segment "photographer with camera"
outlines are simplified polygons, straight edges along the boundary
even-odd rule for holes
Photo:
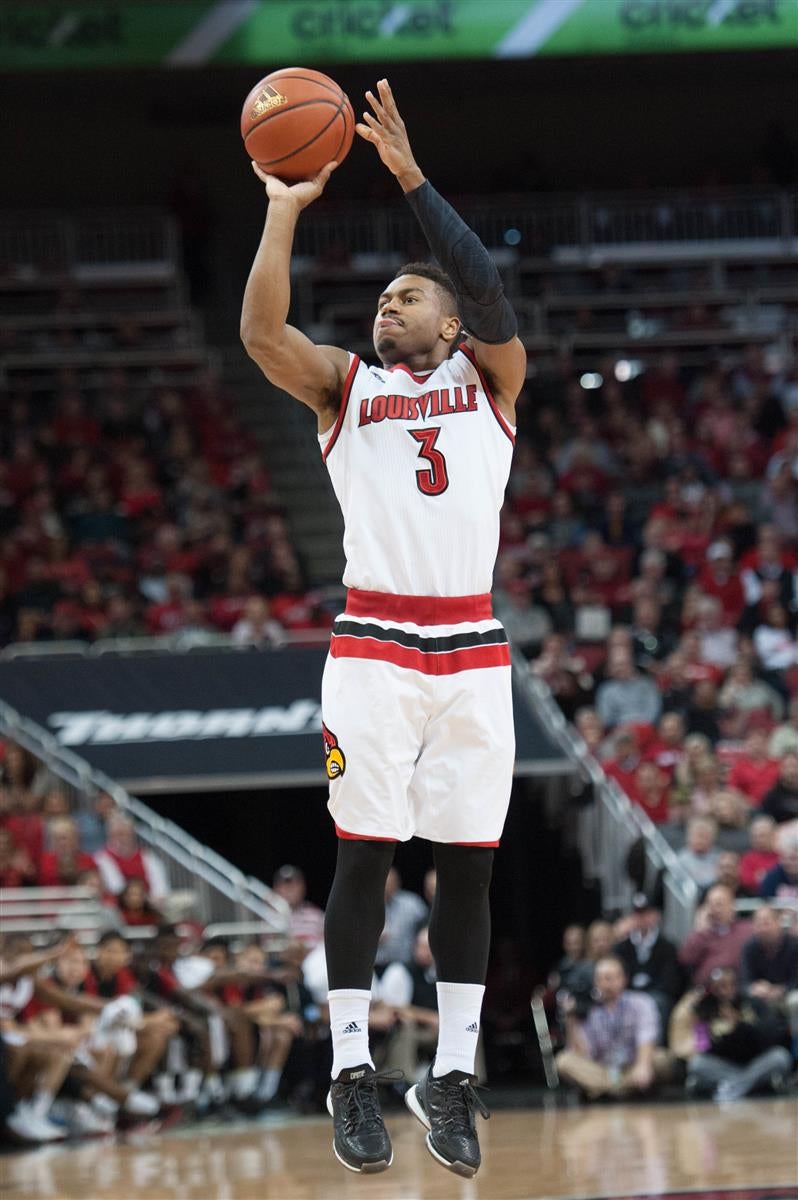
[[[602,1095],[623,1096],[646,1093],[670,1074],[670,1054],[657,1048],[660,1026],[656,1004],[646,993],[628,990],[626,974],[622,962],[615,955],[606,955],[597,961],[594,975],[593,1004],[583,1020],[576,1015],[576,1001],[572,998],[565,1000],[563,1006],[566,1016],[566,1049],[557,1056],[556,1062],[561,1078],[577,1084],[592,1100]]]
[[[737,971],[730,966],[713,969],[706,986],[695,987],[683,997],[672,1014],[669,1033],[669,1044],[674,1055],[687,1063],[686,1088],[692,1094],[711,1093],[716,1101],[738,1100],[754,1091],[768,1088],[776,1092],[782,1091],[792,1068],[791,1054],[780,1043],[786,1032],[784,1023],[763,1000],[739,993]]]

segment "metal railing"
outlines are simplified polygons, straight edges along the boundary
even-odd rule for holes
[[[785,250],[798,235],[798,193],[775,189],[743,188],[714,191],[676,191],[541,195],[498,195],[486,200],[463,198],[456,201],[460,213],[489,247],[514,246],[521,257],[548,255],[555,247],[600,247],[613,244],[722,243],[736,241],[783,242]],[[389,254],[419,241],[419,231],[411,212],[400,205],[309,212],[297,229],[296,254],[334,258],[343,245],[348,254]]]
[[[140,842],[160,856],[167,870],[172,891],[192,891],[197,899],[193,911],[203,923],[259,921],[271,932],[285,934],[288,927],[289,910],[287,904],[259,880],[246,875],[216,852],[205,846],[171,821],[160,816],[109,778],[63,747],[47,732],[0,700],[0,736],[10,739],[31,753],[53,777],[55,785],[67,792],[73,811],[87,810],[94,796],[103,791],[110,795],[117,807],[128,815],[133,822]]]
[[[629,852],[635,843],[641,843],[644,856],[645,888],[650,892],[660,880],[664,891],[663,927],[667,935],[680,943],[691,930],[698,894],[695,883],[679,862],[673,850],[642,809],[634,805],[613,780],[608,779],[579,734],[565,719],[546,684],[529,673],[527,662],[518,654],[514,654],[515,677],[527,694],[538,718],[573,764],[584,783],[592,785],[595,802],[578,812],[576,838],[581,854],[585,877],[598,880],[601,888],[603,906],[608,911],[629,910],[635,887],[627,871]]]
[[[200,653],[220,650],[245,651],[263,648],[263,643],[253,640],[236,640],[228,633],[205,631],[186,631],[172,634],[118,638],[101,638],[93,642],[74,639],[48,642],[10,643],[0,651],[0,659],[38,659],[50,657],[67,657],[94,658],[111,654],[142,655],[165,653]],[[295,646],[303,647],[328,645],[331,630],[321,628],[297,631],[285,630],[279,645],[269,645],[270,649]],[[344,606],[344,590],[342,586],[330,585],[325,588],[316,589],[323,597],[331,612]]]
[[[158,266],[176,268],[179,263],[179,242],[174,220],[162,210],[141,208],[132,210],[116,209],[90,211],[71,216],[48,211],[4,214],[0,221],[0,268],[23,280],[33,273],[65,273],[115,265],[138,268]]]

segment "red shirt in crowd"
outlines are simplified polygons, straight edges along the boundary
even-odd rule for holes
[[[146,620],[149,631],[154,634],[170,633],[181,628],[185,621],[185,607],[183,601],[175,602],[168,601],[163,603],[151,605],[146,611]]]
[[[698,586],[700,591],[719,600],[727,623],[736,625],[745,606],[745,600],[743,588],[737,573],[731,573],[726,579],[718,578],[712,570],[710,565],[706,564],[701,571],[698,578]]]
[[[655,763],[666,775],[669,781],[672,781],[676,767],[684,757],[684,751],[681,747],[667,744],[657,739],[644,749],[644,759]]]
[[[41,857],[37,881],[38,886],[43,887],[72,886],[76,884],[79,875],[84,871],[96,869],[96,864],[92,856],[79,851],[70,865],[62,864],[54,852],[44,852]]]
[[[759,805],[768,791],[778,782],[780,770],[779,761],[771,759],[753,760],[741,754],[732,767],[728,779],[729,786],[743,792],[754,805]]]
[[[669,818],[669,803],[668,794],[669,790],[667,784],[663,786],[644,793],[637,788],[636,794],[630,797],[647,815],[654,824],[665,824]]]
[[[629,758],[622,760],[613,759],[604,764],[605,775],[617,782],[622,791],[632,799],[636,799],[635,773],[642,760],[638,753]]]
[[[9,830],[17,846],[26,850],[34,865],[38,867],[42,855],[44,839],[43,821],[37,813],[15,813],[0,817],[0,824]]]
[[[20,888],[26,884],[26,878],[21,871],[11,864],[4,868],[0,868],[0,888]]]
[[[119,906],[119,912],[126,926],[156,926],[161,922],[162,918],[156,910],[148,908],[129,909]]]
[[[748,850],[741,856],[739,867],[740,883],[751,892],[757,894],[760,884],[765,874],[779,862],[778,853],[753,850]]]
[[[135,992],[138,986],[136,978],[129,968],[122,968],[109,980],[101,980],[95,972],[95,968],[91,966],[81,988],[85,994],[101,997],[107,999],[112,999]]]

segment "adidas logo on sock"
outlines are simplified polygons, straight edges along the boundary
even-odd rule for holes
[[[361,1028],[356,1022],[352,1021],[342,1030],[343,1034],[351,1034],[358,1033],[362,1032]]]
[[[472,1022],[469,1026],[466,1027],[466,1032],[473,1033],[478,1033],[478,1025],[476,1022]]]

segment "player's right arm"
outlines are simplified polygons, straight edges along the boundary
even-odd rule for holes
[[[349,363],[348,352],[336,347],[316,345],[299,330],[287,324],[290,301],[290,258],[296,224],[301,210],[319,196],[336,164],[330,163],[312,180],[289,186],[263,171],[253,162],[254,171],[265,184],[269,202],[264,230],[245,290],[241,319],[241,338],[247,352],[274,385],[288,392],[317,413],[320,432],[324,432],[334,423]]]

